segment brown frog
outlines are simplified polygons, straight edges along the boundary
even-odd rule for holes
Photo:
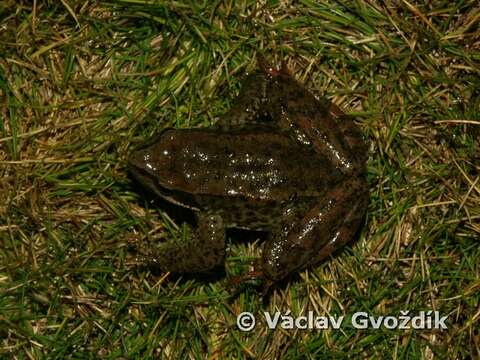
[[[351,240],[363,218],[368,202],[368,188],[365,176],[366,148],[357,126],[334,105],[313,95],[283,70],[268,69],[248,75],[235,104],[212,128],[164,129],[154,144],[133,153],[129,160],[129,168],[138,181],[161,197],[175,204],[191,209],[197,214],[198,227],[186,242],[166,242],[149,254],[149,259],[164,271],[186,273],[207,271],[225,262],[225,228],[239,228],[266,231],[270,234],[263,247],[262,258],[258,261],[254,274],[265,279],[266,286],[302,268],[318,262]]]

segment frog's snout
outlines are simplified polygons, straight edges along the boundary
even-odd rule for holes
[[[151,163],[150,153],[149,153],[148,149],[141,149],[133,152],[130,156],[128,160],[128,165],[132,168],[137,168],[143,170],[148,170],[148,168],[152,166]]]
[[[131,170],[154,176],[158,180],[171,178],[171,169],[175,167],[175,153],[170,143],[166,142],[158,142],[146,147],[135,151],[131,155],[128,161]]]

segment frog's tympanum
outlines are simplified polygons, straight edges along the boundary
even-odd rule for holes
[[[225,259],[225,227],[267,231],[269,235],[263,246],[262,258],[258,261],[254,273],[270,284],[283,278],[289,274],[321,260],[351,240],[363,218],[368,202],[368,189],[365,176],[366,148],[358,129],[351,119],[342,113],[339,108],[325,100],[318,99],[284,71],[270,69],[249,74],[234,105],[212,128],[165,129],[153,145],[135,152],[129,160],[130,170],[139,182],[170,202],[192,210],[197,214],[198,225],[187,241],[166,243],[151,253],[151,260],[162,270],[181,273],[203,272],[223,264]]]

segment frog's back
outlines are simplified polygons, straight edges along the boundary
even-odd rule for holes
[[[296,197],[314,197],[329,189],[339,176],[325,158],[316,153],[312,149],[291,138],[287,133],[275,131],[268,127],[248,127],[226,132],[216,129],[196,129],[174,130],[174,136],[166,136],[166,142],[170,142],[167,147],[174,154],[171,158],[167,172],[162,176],[169,181],[161,185],[171,190],[180,191],[196,195],[203,199],[207,197],[218,198],[241,198],[248,201],[271,202],[281,202]]]

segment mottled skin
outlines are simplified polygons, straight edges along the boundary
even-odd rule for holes
[[[198,228],[188,241],[166,243],[148,256],[163,270],[182,273],[207,271],[225,261],[225,228],[230,227],[268,231],[270,235],[264,245],[261,259],[258,263],[255,274],[264,278],[270,284],[305,266],[318,262],[348,242],[354,235],[364,215],[368,201],[368,189],[365,177],[366,149],[359,131],[351,119],[325,100],[318,100],[284,71],[267,70],[253,73],[247,77],[235,105],[214,127],[199,129],[166,129],[154,144],[133,154],[129,161],[130,170],[140,182],[168,201],[193,210],[198,215]]]

